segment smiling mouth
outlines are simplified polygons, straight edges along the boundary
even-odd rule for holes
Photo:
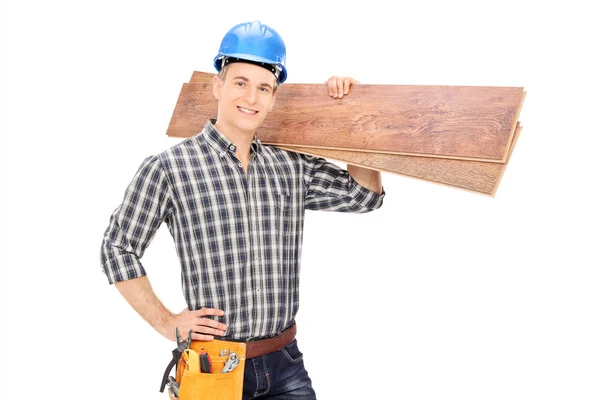
[[[254,115],[258,113],[258,111],[253,110],[246,108],[238,106],[237,105],[238,110],[245,114],[250,115]]]

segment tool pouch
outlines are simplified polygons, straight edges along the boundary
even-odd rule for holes
[[[190,348],[185,350],[179,359],[176,370],[176,381],[180,383],[178,398],[182,400],[242,400],[242,395],[245,363],[246,359],[246,348],[244,343],[214,340],[208,342],[192,341]],[[200,352],[207,352],[212,362],[212,373],[201,372],[200,357]],[[221,372],[232,351],[238,355],[239,363],[231,372],[221,373]],[[169,391],[170,400],[176,400],[171,391]]]

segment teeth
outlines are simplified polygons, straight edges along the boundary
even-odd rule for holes
[[[238,105],[238,109],[246,113],[254,114],[258,112],[257,111],[251,110],[243,107],[239,107]]]

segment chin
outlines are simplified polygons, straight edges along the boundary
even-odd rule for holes
[[[260,121],[256,120],[257,121],[238,121],[237,125],[240,129],[253,132],[257,130],[260,126],[262,124],[263,120],[261,119]]]

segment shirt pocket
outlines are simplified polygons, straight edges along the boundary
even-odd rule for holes
[[[274,196],[275,211],[277,216],[276,221],[276,228],[279,232],[285,236],[289,235],[291,228],[291,218],[290,214],[291,202],[291,197],[289,194],[281,193],[275,193]]]

